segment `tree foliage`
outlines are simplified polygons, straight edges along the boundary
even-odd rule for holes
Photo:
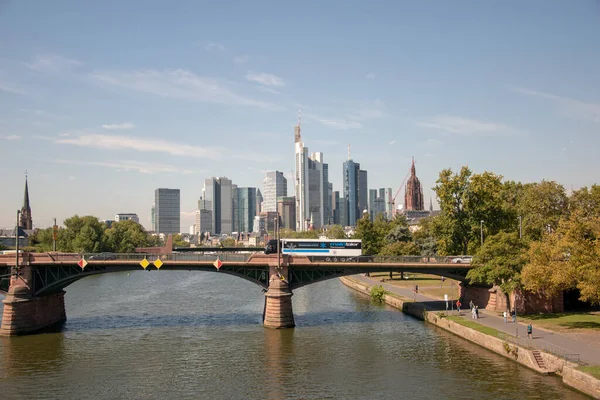
[[[544,232],[552,231],[557,229],[560,219],[568,214],[568,199],[563,186],[553,181],[543,181],[538,183],[527,184],[523,186],[523,192],[521,197],[517,204],[517,209],[518,215],[522,216],[523,236],[529,239],[536,240],[540,240]]]
[[[467,277],[471,283],[480,283],[499,286],[507,296],[507,305],[508,303],[508,295],[518,288],[522,288],[521,276],[521,272],[526,261],[525,254],[528,247],[527,241],[519,238],[518,233],[501,231],[487,239],[474,257],[472,263],[478,266],[468,272]]]
[[[347,237],[346,233],[341,225],[334,225],[329,227],[325,233],[328,239],[346,239]]]

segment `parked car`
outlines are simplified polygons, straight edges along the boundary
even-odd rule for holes
[[[89,260],[116,260],[117,258],[116,254],[108,252],[102,252],[104,253],[95,254],[89,257]]]
[[[450,261],[453,263],[462,264],[470,264],[472,261],[472,256],[459,256],[454,258]]]

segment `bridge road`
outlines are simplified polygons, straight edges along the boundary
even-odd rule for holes
[[[550,331],[537,327],[533,323],[533,339],[527,340],[526,324],[520,322],[517,314],[519,342],[543,351],[548,351],[559,354],[578,354],[581,361],[590,365],[600,365],[600,334],[596,332],[579,334],[579,333],[567,334]],[[515,326],[510,317],[505,324],[503,318],[492,311],[480,309],[478,323],[493,328],[510,336],[515,336]],[[366,277],[362,275],[355,275],[351,277],[367,285],[382,285],[386,291],[414,300],[415,296],[412,289],[391,285],[374,278]],[[428,310],[437,311],[445,311],[445,301],[420,294],[416,294],[416,301],[424,304]],[[461,318],[466,319],[472,319],[468,304],[461,309]],[[458,315],[455,304],[453,314]]]

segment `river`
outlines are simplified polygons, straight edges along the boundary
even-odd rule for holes
[[[86,278],[66,288],[66,307],[68,320],[60,332],[0,339],[0,399],[9,399],[285,399],[588,399],[563,385],[559,378],[539,375],[513,362],[384,305],[373,305],[370,299],[347,288],[336,279],[299,288],[292,298],[297,328],[284,330],[264,329],[261,324],[264,298],[259,287],[244,280],[219,273],[160,271],[140,272],[98,275]]]

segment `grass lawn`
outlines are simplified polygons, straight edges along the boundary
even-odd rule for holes
[[[492,336],[496,337],[500,337],[500,331],[490,327],[485,326],[458,316],[446,316],[445,318],[461,325],[475,330],[482,333]]]
[[[588,331],[600,333],[600,312],[582,312],[578,313],[543,314],[536,314],[519,316],[520,320],[530,322],[542,328],[554,331],[561,332]]]
[[[401,279],[399,273],[393,273],[393,280],[389,280],[389,273],[371,273],[370,276],[376,279],[385,279],[385,283],[400,287],[414,289],[415,285],[419,285],[419,293],[423,295],[443,300],[445,293],[452,299],[457,299],[459,287],[459,282],[447,278],[443,283],[440,276],[414,273],[405,273],[404,275],[405,279]]]
[[[582,371],[591,375],[598,379],[600,379],[600,366],[581,366],[583,367],[578,367],[577,369]]]

